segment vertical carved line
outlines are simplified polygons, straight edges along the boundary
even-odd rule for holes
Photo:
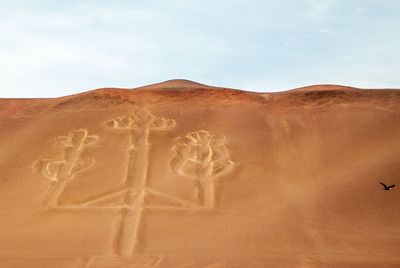
[[[121,219],[119,247],[118,254],[122,256],[129,256],[132,254],[137,242],[137,232],[142,214],[142,208],[144,200],[141,196],[144,194],[144,190],[146,183],[148,164],[148,136],[149,138],[148,121],[143,125],[138,127],[135,132],[130,131],[130,134],[136,136],[129,138],[135,141],[132,158],[129,164],[126,182],[126,187],[129,189],[125,195],[125,202],[127,207]],[[139,193],[140,199],[135,201],[135,197],[134,193]]]
[[[110,126],[117,129],[125,129],[129,131],[128,154],[128,165],[125,183],[125,187],[127,190],[124,197],[126,208],[121,210],[121,217],[119,231],[118,235],[116,236],[117,254],[121,256],[130,256],[134,251],[138,242],[138,235],[145,201],[144,197],[147,183],[149,154],[149,138],[150,130],[167,130],[175,125],[175,121],[163,118],[157,118],[145,109],[140,109],[133,117],[127,116],[119,117],[110,121]]]

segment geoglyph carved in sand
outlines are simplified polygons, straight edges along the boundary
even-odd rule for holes
[[[77,173],[93,166],[95,162],[95,158],[83,158],[81,155],[85,147],[91,146],[98,141],[99,137],[95,135],[88,135],[88,131],[85,129],[81,129],[70,132],[67,136],[59,136],[56,140],[64,149],[61,157],[54,159],[43,159],[38,162],[40,171],[45,177],[54,182],[45,198],[45,206],[57,206],[59,197],[63,192],[68,181],[72,179]]]
[[[213,208],[215,204],[215,177],[224,173],[233,167],[233,163],[229,158],[229,154],[225,144],[225,137],[211,134],[205,130],[200,130],[198,131],[189,133],[183,138],[179,138],[177,143],[173,148],[175,154],[171,161],[170,165],[173,170],[180,175],[194,180],[196,184],[196,200],[198,204],[207,208]]]
[[[210,134],[206,129],[189,133],[183,138],[179,138],[173,148],[174,156],[171,160],[170,165],[173,171],[180,175],[194,180],[196,185],[195,193],[195,200],[184,200],[169,194],[163,193],[150,189],[147,185],[149,162],[149,136],[151,130],[168,131],[175,127],[175,120],[155,116],[146,109],[139,109],[135,114],[116,117],[106,122],[106,126],[117,131],[124,131],[128,133],[127,153],[128,163],[123,185],[94,197],[90,197],[83,202],[60,206],[57,202],[68,180],[77,172],[93,165],[94,160],[81,158],[81,154],[84,147],[92,144],[98,140],[98,136],[88,134],[88,130],[79,130],[71,132],[68,136],[56,139],[66,147],[66,153],[62,160],[42,160],[42,174],[56,183],[49,195],[47,206],[69,209],[88,209],[92,208],[117,209],[120,213],[115,233],[114,252],[115,259],[119,256],[132,257],[137,248],[139,231],[144,209],[176,209],[185,210],[210,209],[214,207],[215,201],[215,177],[229,170],[233,165],[226,147],[224,137]],[[147,203],[149,195],[167,201],[169,205],[165,206],[153,206]],[[107,201],[116,198],[120,199],[124,200],[118,205],[106,205]]]

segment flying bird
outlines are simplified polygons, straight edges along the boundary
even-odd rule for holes
[[[389,191],[387,190],[392,190],[393,186],[394,187],[396,186],[394,184],[389,186],[386,186],[384,183],[380,182],[379,182],[382,186],[383,184],[384,190]]]

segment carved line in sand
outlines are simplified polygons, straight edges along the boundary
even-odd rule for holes
[[[88,135],[88,131],[85,129],[81,129],[70,132],[67,136],[59,136],[56,140],[63,147],[63,152],[61,156],[55,159],[43,159],[38,162],[38,167],[41,174],[51,181],[54,181],[44,200],[45,206],[57,206],[59,197],[63,192],[68,181],[72,179],[77,173],[93,166],[95,162],[95,158],[83,158],[82,153],[85,148],[92,145],[98,141],[99,137],[95,135]]]
[[[152,268],[159,267],[165,259],[165,256],[147,255],[135,255],[127,257],[100,256],[92,257],[82,257],[70,256],[58,257],[24,256],[0,256],[0,263],[2,268],[6,267],[10,268],[25,267],[48,267],[55,268],[59,267],[80,268],[131,268]],[[62,260],[62,264],[60,266],[60,260]]]
[[[164,259],[164,256],[139,255],[133,255],[135,256],[123,257],[91,257],[88,259],[83,261],[83,268],[96,267],[119,267],[124,268],[143,267],[156,267],[160,265]]]

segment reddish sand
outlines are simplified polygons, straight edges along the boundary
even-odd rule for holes
[[[74,268],[193,267],[400,267],[400,90],[369,90],[329,85],[312,86],[279,93],[257,93],[207,86],[184,80],[173,80],[135,89],[100,89],[56,99],[0,99],[0,267]],[[399,186],[385,192],[378,181]]]

